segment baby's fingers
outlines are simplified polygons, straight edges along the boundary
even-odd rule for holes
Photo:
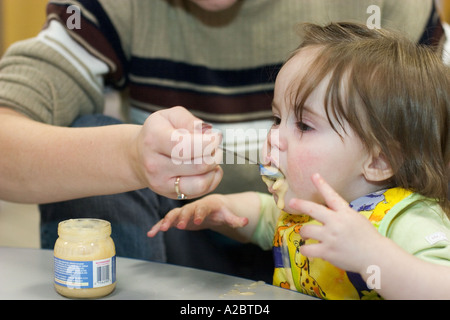
[[[172,227],[178,222],[178,217],[180,213],[181,209],[182,208],[176,208],[167,213],[166,216],[153,226],[147,234],[148,237],[153,237],[160,231],[166,231]]]
[[[320,243],[323,239],[324,233],[325,231],[323,226],[319,225],[306,225],[301,227],[299,232],[301,237],[305,240],[309,239],[313,239],[319,241]]]
[[[192,220],[196,224],[200,224],[203,222],[204,216],[199,216],[198,213],[199,209],[200,208],[193,204],[191,205],[187,205],[183,207],[176,210],[176,215],[177,221],[173,220],[171,221],[171,225],[175,226],[175,221],[176,223],[176,227],[179,229],[185,229]],[[175,210],[173,210],[167,215],[172,215]]]
[[[326,207],[320,204],[305,200],[299,199],[293,199],[289,202],[289,206],[300,214],[306,214],[310,216],[314,219],[325,224],[330,214],[330,210]]]
[[[193,221],[195,225],[201,225],[204,221],[207,216],[211,213],[211,209],[209,207],[205,206],[198,206],[195,210],[194,214]]]
[[[349,205],[323,178],[318,174],[314,174],[312,177],[312,181],[320,193],[321,193],[329,208],[335,211],[338,211],[342,209],[348,209]]]
[[[157,233],[161,230],[160,228],[163,220],[161,220],[153,226],[147,233],[148,238],[149,237],[152,237],[156,236]]]

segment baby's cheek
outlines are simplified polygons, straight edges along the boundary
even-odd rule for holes
[[[288,161],[287,172],[284,173],[288,178],[289,184],[292,190],[294,190],[308,182],[308,173],[311,166],[311,162],[298,159],[294,160],[296,159]]]
[[[289,172],[286,174],[288,178],[289,189],[286,194],[286,204],[288,204],[290,199],[287,199],[288,197],[293,198],[300,198],[300,199],[316,201],[317,200],[317,191],[311,180],[312,175],[317,172],[313,163],[305,161],[288,164]]]

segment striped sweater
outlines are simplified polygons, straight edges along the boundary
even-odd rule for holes
[[[103,92],[105,85],[128,91],[130,107],[149,112],[181,104],[206,121],[226,123],[266,119],[271,116],[271,103],[275,78],[283,62],[301,41],[294,27],[301,22],[326,23],[332,21],[358,21],[364,23],[372,16],[368,6],[377,5],[381,10],[381,26],[403,30],[415,41],[428,41],[435,26],[434,9],[430,0],[245,0],[224,11],[212,13],[204,11],[188,0],[54,0],[49,3],[47,10],[48,22],[38,37],[12,45],[0,62],[0,104],[14,108],[36,120],[57,125],[68,125],[80,114],[103,112]],[[69,23],[80,18],[78,29]],[[79,17],[73,8],[79,8]]]

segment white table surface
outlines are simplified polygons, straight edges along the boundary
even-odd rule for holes
[[[101,299],[119,299],[123,300],[132,299],[139,300],[146,299],[185,300],[309,300],[314,298],[293,291],[280,288],[264,283],[207,271],[167,264],[117,257],[116,263],[117,269],[116,273],[117,279],[116,289],[109,295]],[[0,247],[0,299],[40,300],[67,299],[56,292],[53,286],[53,250],[47,250]]]

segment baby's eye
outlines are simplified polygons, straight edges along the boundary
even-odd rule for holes
[[[301,132],[305,132],[313,130],[314,129],[303,122],[301,121],[296,123],[298,128]]]
[[[272,126],[276,126],[280,125],[281,121],[281,119],[279,118],[280,117],[274,116],[272,118]]]

